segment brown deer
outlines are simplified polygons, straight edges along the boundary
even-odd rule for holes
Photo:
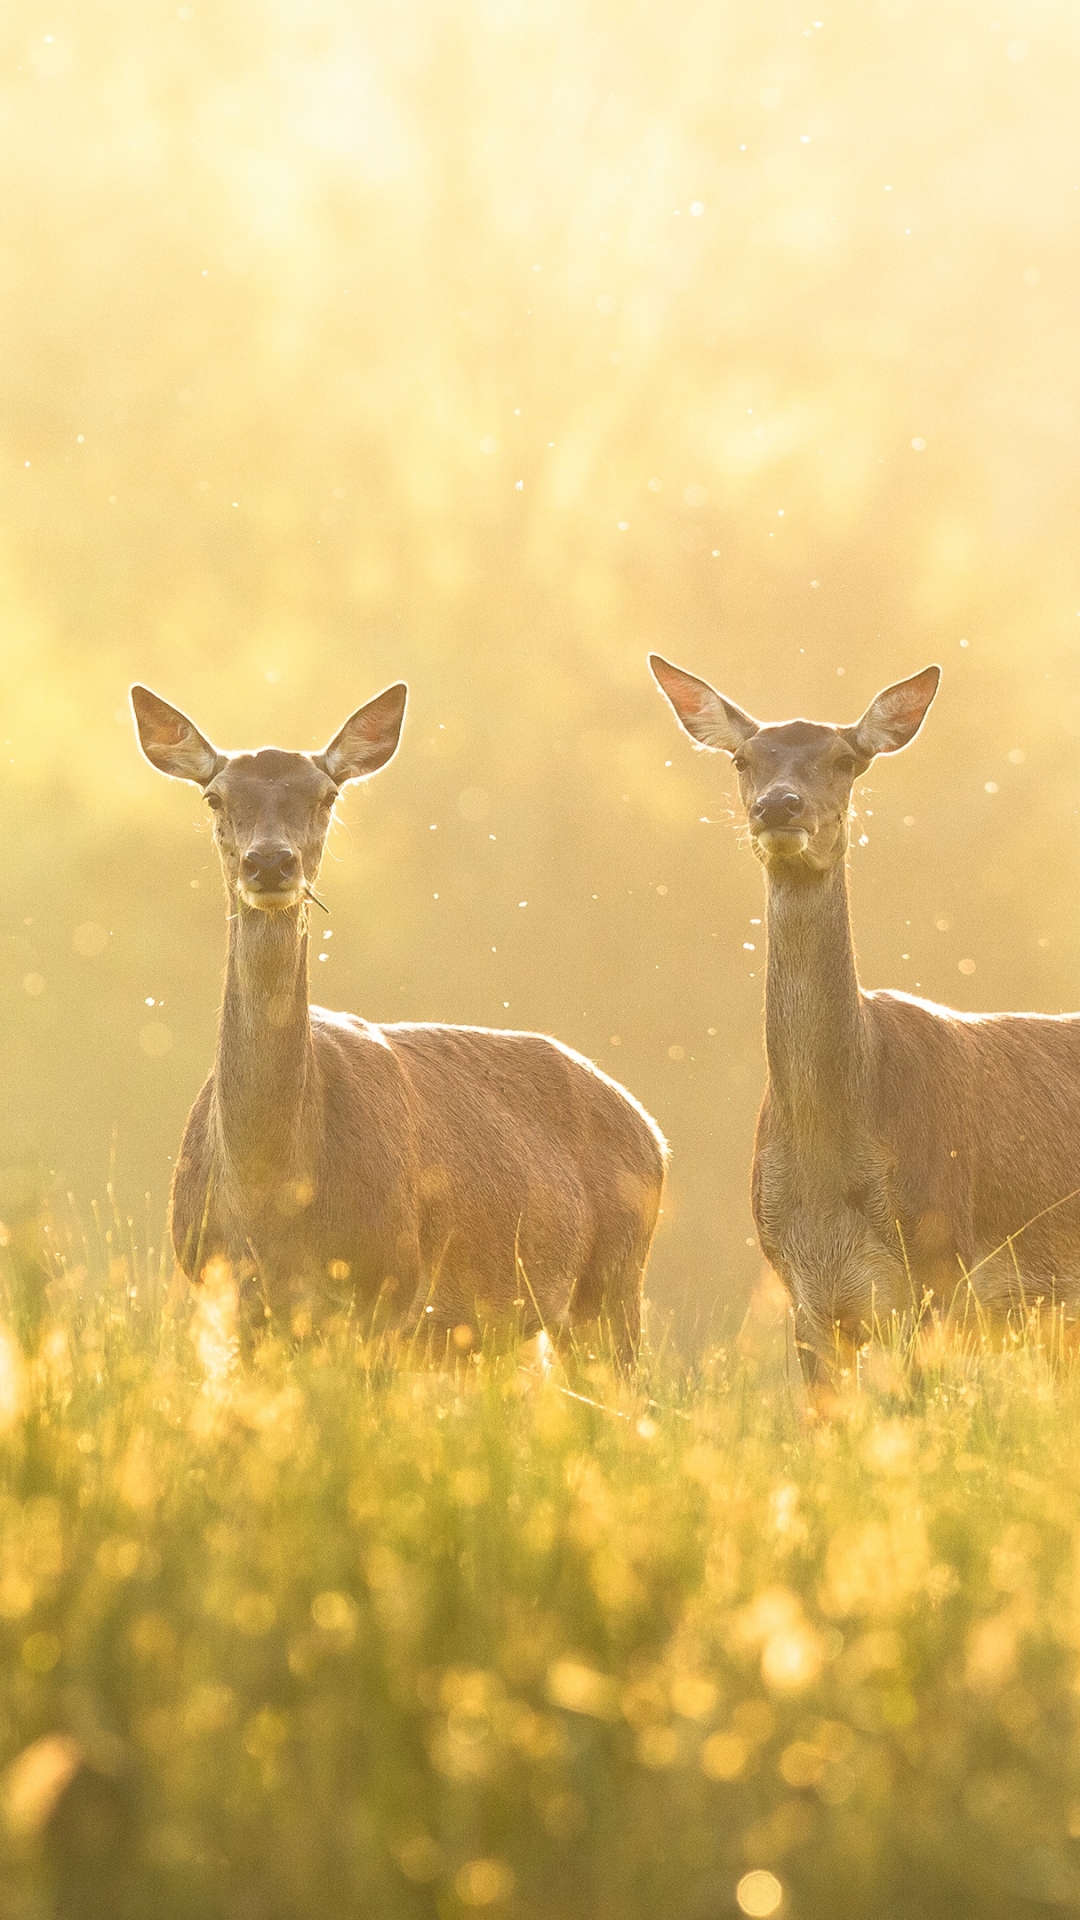
[[[540,1034],[432,1024],[377,1025],[308,1004],[308,906],[340,788],[377,772],[396,752],[408,692],[399,683],[356,711],[323,752],[218,752],[179,710],[140,685],[131,694],[140,744],[156,769],[199,786],[211,811],[228,903],[228,945],[215,1063],[189,1115],[173,1180],[170,1230],[181,1267],[196,1279],[215,1256],[225,1258],[266,1312],[299,1326],[349,1302],[384,1324],[445,1334],[494,1318],[557,1331],[600,1319],[608,1324],[616,1355],[629,1362],[639,1340],[643,1272],[661,1198],[666,1148],[657,1127],[631,1095],[569,1047]]]
[[[649,665],[682,725],[699,746],[733,756],[753,850],[765,869],[767,908],[765,1023],[767,1081],[753,1153],[752,1200],[761,1247],[792,1297],[800,1356],[807,1381],[828,1387],[838,1367],[894,1314],[956,1313],[977,1303],[995,1315],[1040,1299],[1076,1307],[1080,1293],[1080,1015],[964,1014],[900,992],[861,989],[849,918],[847,856],[852,787],[877,754],[897,752],[915,737],[938,688],[936,665],[879,693],[856,724],[758,723],[700,679],[653,655]]]

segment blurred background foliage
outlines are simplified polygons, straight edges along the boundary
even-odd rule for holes
[[[354,706],[402,675],[413,692],[401,755],[370,790],[347,797],[323,879],[333,918],[317,928],[316,997],[369,1015],[535,1025],[561,1035],[625,1080],[660,1119],[676,1151],[652,1294],[687,1335],[739,1310],[757,1266],[745,1191],[760,1083],[761,882],[729,822],[729,763],[694,755],[651,687],[643,656],[654,645],[763,717],[855,718],[879,685],[941,659],[944,690],[914,751],[871,772],[854,857],[855,920],[864,978],[967,1006],[1060,1008],[1080,1002],[1080,930],[1074,905],[1080,837],[1079,119],[1080,15],[1064,0],[773,0],[766,6],[503,0],[223,0],[214,7],[143,0],[10,0],[1,15],[0,730],[4,832],[0,1161],[86,1199],[107,1181],[160,1225],[178,1130],[211,1055],[223,928],[215,861],[196,791],[167,785],[137,755],[125,701],[133,677],[183,706],[220,746],[321,746]]]

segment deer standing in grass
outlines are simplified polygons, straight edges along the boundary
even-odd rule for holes
[[[141,749],[160,772],[198,785],[210,810],[228,899],[228,947],[215,1062],[189,1116],[172,1184],[171,1231],[179,1262],[192,1279],[215,1257],[224,1257],[267,1312],[298,1326],[350,1301],[382,1322],[441,1336],[491,1317],[555,1331],[599,1320],[608,1323],[616,1355],[629,1362],[638,1346],[644,1268],[661,1198],[666,1146],[653,1121],[626,1091],[571,1049],[544,1035],[432,1024],[379,1025],[309,1005],[307,915],[334,806],[342,786],[377,772],[396,752],[408,692],[399,683],[354,713],[324,752],[219,753],[182,713],[140,685],[131,694]]]
[[[757,722],[700,679],[653,655],[649,665],[681,724],[699,746],[733,756],[753,849],[765,870],[767,909],[765,1028],[767,1086],[757,1125],[751,1195],[760,1244],[792,1297],[800,1358],[807,1381],[826,1386],[868,1336],[896,1315],[962,1311],[976,1303],[994,1315],[1042,1299],[1075,1309],[1080,1292],[1080,1015],[964,1014],[900,992],[863,990],[859,984],[849,916],[847,858],[852,786],[878,754],[896,752],[915,738],[938,687],[936,665],[879,693],[855,725]]]

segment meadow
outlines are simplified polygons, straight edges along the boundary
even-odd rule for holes
[[[242,1341],[227,1274],[212,1275],[195,1300],[135,1245],[130,1221],[103,1216],[91,1236],[7,1229],[0,1369],[0,1915],[218,1920],[491,1915],[504,1920],[709,1920],[776,1913],[786,1920],[993,1920],[1080,1909],[1080,1754],[1076,1730],[1080,1603],[1080,1375],[1036,1317],[1002,1346],[982,1337],[926,1349],[913,1387],[886,1351],[865,1357],[832,1419],[812,1419],[787,1378],[783,1326],[768,1298],[738,1337],[687,1367],[661,1351],[631,1384],[585,1350],[558,1359],[542,1342],[456,1353],[444,1368],[338,1323],[319,1336]]]

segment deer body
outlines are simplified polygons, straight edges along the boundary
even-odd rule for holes
[[[217,808],[216,828],[230,903],[225,985],[214,1066],[189,1115],[172,1186],[172,1234],[179,1261],[194,1279],[214,1257],[226,1258],[273,1315],[316,1314],[353,1301],[386,1324],[445,1331],[493,1317],[559,1329],[605,1317],[620,1355],[631,1357],[639,1335],[642,1279],[663,1185],[664,1145],[657,1128],[629,1094],[576,1052],[543,1035],[430,1024],[378,1025],[309,1005],[307,907],[338,783],[376,770],[394,752],[405,694],[396,688],[352,717],[348,752],[289,756],[272,749],[227,759],[208,746],[191,774],[191,723],[141,688],[133,694],[144,750],[163,770],[198,779]]]
[[[803,1371],[816,1381],[890,1318],[932,1304],[941,1312],[963,1313],[972,1302],[997,1313],[1039,1299],[1080,1304],[1080,1016],[967,1015],[894,991],[866,992],[859,983],[850,923],[846,859],[851,783],[876,752],[895,751],[914,736],[937,687],[936,668],[880,695],[858,724],[840,729],[801,721],[762,728],[706,684],[653,656],[653,671],[683,724],[699,743],[728,751],[736,760],[753,843],[765,869],[767,950],[765,1029],[767,1084],[757,1124],[751,1197],[761,1247],[791,1295]]]

